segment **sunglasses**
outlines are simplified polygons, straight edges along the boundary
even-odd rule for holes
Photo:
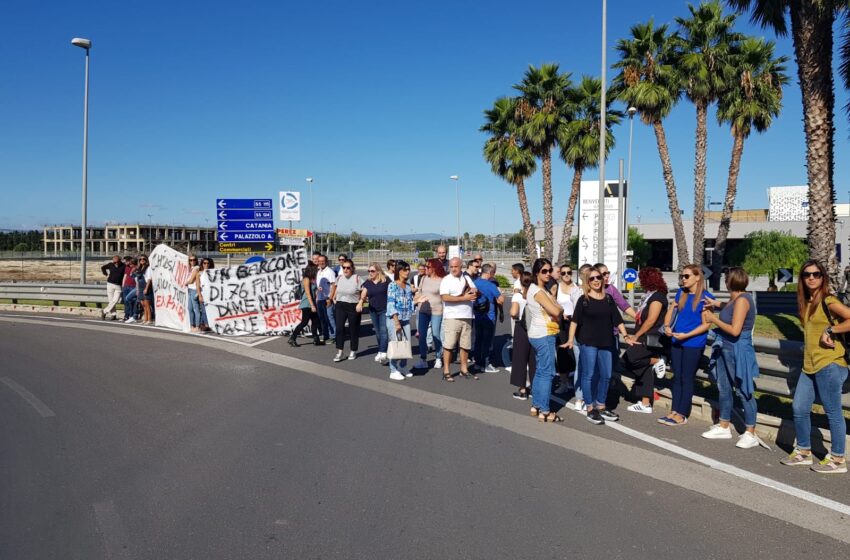
[[[610,275],[610,273],[611,272],[607,271],[600,274],[605,277],[606,277]]]
[[[572,271],[563,271],[559,274],[562,276],[570,276],[572,273]]]
[[[602,280],[602,276],[596,275],[589,277],[589,281],[600,281]]]
[[[541,269],[540,272],[542,274],[551,274],[552,270],[553,269],[547,268],[543,268],[545,269]]]
[[[815,271],[811,272],[807,271],[803,271],[801,275],[803,279],[808,278],[821,279],[823,275],[820,271]]]
[[[377,272],[376,269],[369,269],[368,272],[371,273],[375,273]]]
[[[686,280],[690,278],[692,276],[689,274],[683,274],[678,277],[681,279]]]
[[[352,270],[352,267],[348,266],[342,266],[342,269],[345,270]]]

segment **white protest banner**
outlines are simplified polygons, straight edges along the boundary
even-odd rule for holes
[[[307,264],[307,254],[302,247],[266,260],[224,268],[209,269],[204,273],[206,277],[202,283],[202,293],[209,325],[215,333],[229,336],[250,335],[280,335],[292,331],[301,319],[298,290],[302,277],[302,270]]]
[[[188,264],[188,256],[175,250],[164,244],[159,244],[152,252],[149,259],[151,264],[155,302],[155,325],[180,330],[187,332],[191,331],[188,313],[188,291],[183,285],[190,275],[191,270]]]

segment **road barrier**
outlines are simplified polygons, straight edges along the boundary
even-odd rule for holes
[[[14,305],[24,301],[30,300],[51,302],[55,306],[59,306],[61,302],[69,302],[76,303],[81,307],[93,302],[99,308],[108,304],[105,285],[56,284],[30,283],[0,283],[0,300],[11,300]]]

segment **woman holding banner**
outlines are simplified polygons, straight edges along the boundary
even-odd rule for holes
[[[318,270],[316,266],[311,263],[303,271],[302,276],[301,285],[298,291],[300,298],[299,308],[301,312],[301,322],[295,327],[288,340],[289,345],[293,347],[298,347],[297,338],[303,331],[310,322],[314,344],[317,346],[324,345],[324,341],[321,341],[319,337],[319,319],[317,311],[316,293],[317,287],[316,281]]]

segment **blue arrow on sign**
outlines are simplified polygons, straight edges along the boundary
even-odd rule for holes
[[[265,231],[274,232],[274,223],[270,221],[256,221],[234,220],[230,220],[226,221],[218,221],[218,229],[223,230],[233,230],[256,231]]]
[[[217,231],[217,241],[234,242],[261,242],[268,241],[273,242],[275,239],[275,232],[259,231]]]

